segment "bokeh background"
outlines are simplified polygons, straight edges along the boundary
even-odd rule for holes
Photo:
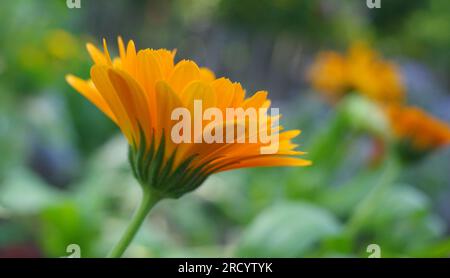
[[[177,59],[188,58],[214,70],[217,74],[242,83],[248,94],[263,89],[267,89],[275,107],[280,107],[285,127],[304,131],[297,141],[315,163],[312,167],[295,169],[273,168],[242,170],[212,176],[198,190],[177,200],[165,200],[154,209],[125,255],[133,257],[368,257],[367,246],[374,243],[380,245],[382,257],[448,257],[450,253],[450,148],[440,148],[420,160],[402,167],[394,175],[387,170],[389,163],[371,163],[374,148],[371,136],[346,126],[337,131],[332,126],[337,113],[334,105],[324,100],[310,85],[307,78],[308,68],[320,50],[344,51],[355,41],[366,41],[387,59],[398,65],[406,88],[409,103],[421,107],[444,122],[450,123],[450,19],[450,2],[438,0],[382,1],[382,9],[368,9],[364,1],[302,0],[135,0],[81,0],[81,9],[69,9],[63,0],[17,1],[2,1],[0,8],[0,257],[67,257],[66,247],[73,243],[81,246],[81,257],[100,257],[105,255],[124,229],[139,199],[139,187],[132,177],[126,157],[126,142],[112,123],[65,82],[64,77],[69,72],[87,79],[91,62],[85,48],[86,41],[99,45],[102,38],[106,38],[113,52],[118,53],[115,44],[118,35],[135,41],[138,48],[177,48]],[[378,198],[373,199],[374,189],[387,182],[377,194]]]

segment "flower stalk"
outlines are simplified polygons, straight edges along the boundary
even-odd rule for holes
[[[120,258],[123,254],[134,238],[146,217],[149,213],[152,208],[162,199],[156,192],[147,189],[143,187],[142,199],[140,204],[136,210],[128,226],[122,236],[118,242],[111,251],[108,256],[110,258]]]

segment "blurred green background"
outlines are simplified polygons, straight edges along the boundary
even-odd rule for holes
[[[164,200],[154,209],[125,255],[131,257],[367,257],[368,244],[379,244],[382,257],[448,257],[450,253],[450,171],[450,149],[441,149],[406,167],[393,167],[388,158],[375,167],[368,162],[372,151],[371,138],[348,124],[336,128],[337,111],[313,92],[305,78],[305,73],[318,51],[330,49],[343,51],[355,40],[367,40],[382,54],[399,65],[407,88],[409,103],[419,105],[447,123],[450,119],[450,32],[450,2],[438,0],[382,1],[382,9],[368,9],[362,0],[335,1],[331,0],[189,0],[169,1],[81,0],[81,9],[68,9],[65,1],[42,0],[1,1],[0,10],[0,257],[67,257],[66,247],[73,243],[81,246],[81,257],[100,257],[106,254],[124,229],[139,198],[139,187],[132,177],[126,157],[126,143],[114,125],[93,106],[65,83],[64,76],[70,72],[87,79],[91,62],[83,44],[87,42],[98,44],[104,36],[116,54],[115,42],[118,35],[134,40],[139,48],[177,48],[177,59],[188,58],[214,70],[218,74],[242,82],[248,93],[267,88],[275,107],[280,107],[285,127],[304,131],[297,141],[315,163],[312,167],[295,169],[273,168],[242,170],[212,176],[196,191],[177,200]],[[375,193],[379,196],[372,202]]]

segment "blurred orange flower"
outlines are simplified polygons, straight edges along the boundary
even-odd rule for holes
[[[435,118],[419,108],[396,105],[390,105],[385,108],[395,136],[400,140],[404,142],[410,143],[413,148],[420,151],[427,151],[442,147],[450,144],[450,127],[445,123]]]
[[[331,51],[319,53],[316,59],[310,68],[308,76],[313,88],[324,93],[333,98],[339,98],[346,92],[354,91],[371,99],[383,103],[402,102],[404,98],[404,88],[399,71],[396,65],[390,62],[381,59],[378,53],[370,48],[364,43],[359,42],[353,44],[346,55]]]
[[[311,67],[309,71],[309,76],[313,87],[318,90],[327,94],[331,98],[339,97],[347,91],[348,87],[347,62],[343,56],[338,53],[329,51],[319,53],[314,63]]]

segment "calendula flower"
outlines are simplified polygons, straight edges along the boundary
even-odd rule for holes
[[[381,59],[378,53],[371,49],[365,43],[355,43],[350,49],[347,57],[349,81],[350,85],[355,90],[371,99],[384,103],[397,103],[403,101],[405,90],[399,72],[399,70],[395,64]]]
[[[450,127],[445,123],[435,118],[419,108],[395,105],[388,105],[385,109],[395,136],[400,141],[406,144],[418,152],[427,152],[450,144]]]
[[[327,96],[333,99],[341,97],[349,88],[348,87],[347,64],[345,58],[340,53],[330,51],[319,53],[314,63],[309,70],[309,77],[313,87],[318,90],[327,94]]]
[[[309,78],[313,87],[317,90],[335,98],[341,97],[344,93],[355,92],[375,101],[382,103],[398,103],[403,101],[405,91],[399,70],[395,64],[381,59],[377,52],[369,48],[366,44],[358,42],[352,45],[346,55],[331,51],[319,53],[309,72]]]
[[[87,44],[87,49],[94,62],[90,73],[91,79],[86,81],[69,74],[66,79],[68,83],[89,100],[118,125],[130,145],[129,157],[134,175],[142,186],[144,194],[143,203],[125,236],[110,255],[121,256],[143,218],[154,203],[163,198],[176,198],[195,189],[211,174],[238,168],[262,166],[306,166],[311,162],[295,157],[303,153],[294,150],[297,146],[290,141],[299,134],[298,130],[279,132],[282,128],[276,125],[278,116],[259,117],[255,119],[217,118],[219,114],[227,114],[229,108],[260,109],[265,112],[270,106],[266,91],[259,91],[249,98],[245,98],[245,92],[239,83],[234,83],[225,78],[217,78],[209,69],[199,67],[194,61],[184,60],[174,63],[175,51],[147,49],[136,51],[133,41],[129,41],[126,48],[121,38],[118,38],[119,56],[112,59],[104,39],[102,52],[91,44]],[[180,130],[176,118],[196,115],[199,102],[202,109],[215,108],[215,117],[203,117],[200,121],[200,125],[192,118],[186,121],[194,125],[191,131],[189,126]],[[244,131],[236,141],[220,140],[216,136],[229,130],[238,130],[244,124]],[[276,142],[277,149],[271,149],[265,141],[253,139],[259,138],[263,131],[267,133],[272,142]],[[218,140],[211,143],[202,141],[207,133]],[[251,122],[260,127],[256,132],[247,128]],[[260,153],[263,147],[269,147],[269,153]],[[191,135],[192,130],[197,131],[197,135]],[[174,115],[175,110],[181,113]],[[181,112],[187,111],[188,115]]]

